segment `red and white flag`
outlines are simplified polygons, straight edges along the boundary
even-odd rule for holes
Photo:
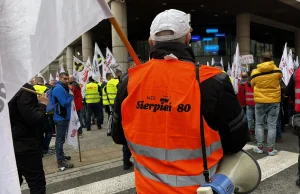
[[[78,134],[77,130],[80,128],[80,124],[76,110],[75,104],[73,100],[72,102],[71,107],[71,112],[69,125],[67,138],[67,142],[68,144],[73,146],[74,149],[78,149]]]
[[[287,47],[287,43],[286,43],[284,48],[282,57],[280,63],[279,67],[282,72],[282,77],[283,75],[282,79],[286,86],[287,86],[290,78],[288,70],[288,60]]]
[[[236,52],[234,56],[234,58],[232,66],[232,72],[233,84],[234,90],[237,95],[238,91],[238,83],[241,78],[241,66],[240,59],[239,44],[237,44],[236,48]]]
[[[59,81],[59,74],[57,70],[56,75],[56,81]]]

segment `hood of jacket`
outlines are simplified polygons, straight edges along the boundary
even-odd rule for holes
[[[257,70],[261,72],[269,72],[273,70],[277,69],[277,68],[274,62],[272,61],[268,62],[265,62],[257,65]]]

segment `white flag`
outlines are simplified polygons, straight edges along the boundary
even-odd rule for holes
[[[223,62],[223,58],[221,56],[221,61],[220,62],[224,70]]]
[[[40,72],[39,72],[37,76],[43,78],[44,82],[45,85],[47,83],[44,77],[42,76]]]
[[[212,58],[212,62],[211,65],[213,66],[215,62],[214,58]]]
[[[299,66],[299,63],[298,56],[296,58],[295,64],[295,68],[296,70]]]
[[[118,65],[115,58],[109,48],[107,46],[106,51],[106,56],[105,65],[102,67],[104,67],[103,72],[104,73],[102,74],[107,75],[105,74],[111,72],[115,78],[115,73],[116,72],[112,71],[118,67]],[[105,77],[107,76],[103,76]]]
[[[210,66],[209,62],[207,60],[207,66]]]
[[[287,85],[294,72],[294,64],[292,50],[290,49],[288,56],[288,66],[287,64],[288,69],[287,80],[288,80]]]
[[[105,58],[102,53],[97,43],[95,43],[95,47],[94,56],[95,54],[97,59],[98,65],[98,67],[102,66],[104,64],[105,60]]]
[[[65,72],[63,65],[61,65],[59,73]]]
[[[231,72],[230,63],[228,61],[228,65],[227,74],[229,76],[231,76]]]
[[[83,71],[85,67],[85,64],[77,58],[74,55],[73,57],[73,75],[77,82],[81,81],[80,80],[81,75],[82,76]]]
[[[89,56],[88,59],[86,63],[83,71],[80,77],[79,82],[79,83],[81,87],[82,97],[84,97],[86,88],[86,85],[88,81],[88,79],[91,75],[91,67],[92,69],[91,64]]]
[[[232,69],[233,73],[232,71],[233,84],[234,90],[237,95],[238,91],[238,83],[241,78],[241,69],[240,56],[239,49],[239,45],[237,42],[235,57],[234,55],[234,60],[232,65]]]
[[[59,74],[57,70],[56,75],[56,81],[59,81]]]
[[[49,78],[49,82],[53,80],[54,80],[54,79],[51,73],[50,72]]]
[[[0,193],[11,194],[21,194],[19,182],[18,173],[16,165],[13,145],[11,131],[11,127],[9,115],[8,104],[7,99],[6,88],[5,83],[3,79],[3,73],[1,59],[1,52],[0,55],[0,124],[1,122],[0,129],[0,159],[1,157],[0,164]]]
[[[68,144],[73,146],[75,148],[73,149],[78,149],[78,135],[77,130],[79,129],[80,125],[80,124],[76,110],[75,104],[73,100],[72,102],[70,120],[68,130],[67,138],[67,142]]]
[[[22,85],[53,61],[64,49],[67,46],[84,33],[92,28],[104,19],[112,17],[111,12],[105,0],[91,0],[87,1],[79,0],[43,0],[39,1],[35,0],[28,0],[24,1],[16,0],[6,0],[0,2],[0,56],[2,60],[3,76],[0,77],[5,85],[6,90],[2,89],[0,91],[6,91],[6,102],[3,97],[0,98],[4,104],[12,98]],[[12,148],[11,132],[7,107],[6,105],[2,111],[0,130],[0,150],[1,161],[0,172],[0,193],[11,194],[20,194],[20,189],[19,180],[17,174],[13,149]]]
[[[100,49],[97,44],[96,42],[95,44],[95,48],[92,67],[92,76],[95,81],[100,82],[100,78],[101,76],[99,67],[103,65],[104,65],[104,58],[102,53]]]
[[[282,72],[282,77],[283,75],[282,79],[286,86],[288,85],[289,80],[288,65],[288,61],[287,48],[287,44],[286,42],[283,53],[279,67]]]

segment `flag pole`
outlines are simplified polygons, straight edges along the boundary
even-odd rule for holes
[[[80,142],[78,132],[77,134],[78,144],[79,152],[79,156],[80,162],[82,162],[81,157],[81,153]]]
[[[111,23],[114,27],[120,38],[124,44],[136,65],[140,65],[140,63],[139,59],[131,45],[128,40],[121,28],[117,21],[115,17],[111,17],[113,18],[109,18],[109,19]]]

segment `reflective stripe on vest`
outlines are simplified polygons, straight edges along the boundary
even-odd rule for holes
[[[136,154],[160,160],[164,160],[166,161],[173,162],[179,160],[185,160],[189,159],[202,158],[202,148],[197,149],[193,150],[185,149],[176,149],[168,150],[164,148],[152,148],[148,146],[144,146],[132,143],[133,142],[127,141],[128,145]],[[207,157],[211,155],[213,152],[222,148],[222,145],[220,141],[216,142],[215,142],[209,146],[206,147],[206,151]]]
[[[155,181],[161,182],[164,184],[166,184],[173,187],[181,187],[190,186],[201,185],[205,183],[205,178],[203,174],[198,175],[194,176],[182,176],[174,175],[162,174],[158,174],[143,166],[136,161],[135,162],[135,168],[144,176]],[[209,169],[209,174],[211,175],[215,174],[218,167],[218,164]]]
[[[295,73],[295,110],[296,112],[300,112],[300,68],[298,68]]]
[[[254,94],[253,89],[249,84],[247,81],[245,84],[245,89],[246,101],[246,105],[249,106],[253,106],[255,105],[254,98]]]
[[[201,95],[198,82],[196,81],[195,66],[193,63],[176,60],[164,60],[152,59],[147,63],[129,70],[127,91],[128,95],[122,103],[121,107],[122,117],[122,125],[129,149],[130,149],[135,161],[135,175],[136,189],[138,193],[161,193],[176,194],[195,193],[198,187],[204,183],[203,170],[203,161],[200,128],[200,119]],[[223,152],[219,133],[211,129],[203,118],[204,131],[206,139],[207,165],[210,170],[210,176],[214,176],[218,164],[223,156]],[[218,74],[222,73],[219,69],[205,66],[200,66],[200,80],[202,82]],[[181,84],[175,84],[173,81],[175,76]],[[164,76],[161,76],[161,72],[164,72]]]
[[[119,82],[119,80],[117,79],[113,79],[109,80],[106,86],[107,86],[106,88],[109,104],[113,105],[117,94],[117,86]]]
[[[98,84],[92,82],[92,83],[87,84],[86,87],[85,95],[86,103],[90,104],[91,103],[96,103],[100,102],[100,98],[101,98],[99,94],[98,87],[99,87]]]

